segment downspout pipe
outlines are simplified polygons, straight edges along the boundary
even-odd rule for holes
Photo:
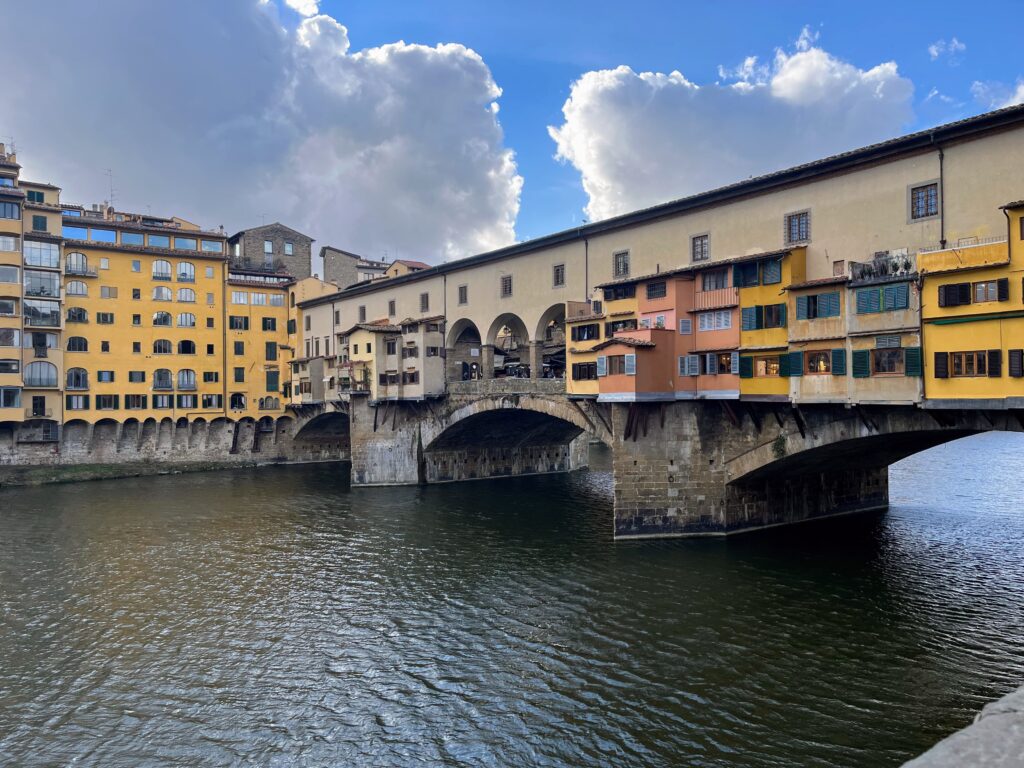
[[[940,247],[945,250],[947,243],[945,232],[945,203],[944,180],[944,151],[941,145],[936,144],[934,131],[930,136],[932,144],[936,146],[938,152],[939,170],[939,205],[940,227]]]

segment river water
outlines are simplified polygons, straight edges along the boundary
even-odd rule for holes
[[[898,764],[969,721],[977,708],[1024,681],[1024,439],[1017,435],[983,435],[923,453],[891,469],[891,511],[739,538],[614,544],[611,539],[611,476],[602,453],[588,472],[418,488],[350,489],[336,464],[100,482],[0,491],[0,766],[157,766],[889,766]]]

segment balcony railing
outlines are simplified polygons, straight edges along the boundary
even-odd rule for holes
[[[46,287],[36,286],[31,287],[26,286],[24,290],[24,295],[27,297],[51,298],[60,299],[60,289],[52,290]]]
[[[870,262],[850,262],[850,269],[851,282],[858,283],[882,281],[905,276],[909,277],[914,275],[917,271],[916,256],[906,253],[881,252],[875,255]]]
[[[724,288],[704,291],[695,292],[694,309],[699,310],[708,310],[734,306],[738,305],[738,288],[732,286]]]
[[[33,327],[52,327],[56,328],[60,327],[61,321],[60,314],[39,317],[29,316],[25,316],[25,325]]]
[[[922,273],[951,271],[1007,264],[1009,260],[1008,244],[1005,237],[978,238],[962,239],[957,246],[940,250],[922,251],[918,253],[918,263]]]
[[[89,277],[97,277],[97,271],[85,265],[78,265],[66,264],[64,271],[66,275]]]
[[[31,418],[48,418],[53,416],[53,409],[47,408],[40,409],[30,407],[25,409],[25,416]]]

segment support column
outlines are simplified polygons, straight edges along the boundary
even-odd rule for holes
[[[530,342],[529,356],[530,374],[531,378],[535,379],[542,378],[543,354],[543,342],[539,341]]]
[[[480,358],[481,378],[486,379],[490,379],[494,378],[494,345],[484,344],[480,346],[481,352]]]
[[[456,358],[456,349],[450,347],[445,349],[446,361],[445,365],[447,381],[454,382],[462,380],[462,360]]]

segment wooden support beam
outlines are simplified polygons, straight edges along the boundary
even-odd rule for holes
[[[778,408],[772,408],[772,412],[774,416],[778,426],[780,429],[784,427],[784,418],[780,412]]]
[[[744,405],[745,412],[749,415],[757,433],[760,434],[762,426],[760,418],[752,404],[747,401]]]
[[[797,407],[793,406],[792,410],[795,421],[802,438],[806,439],[806,424],[801,413]]]
[[[729,401],[723,400],[718,400],[720,408],[734,427],[740,428],[742,421],[742,416],[738,414]]]

